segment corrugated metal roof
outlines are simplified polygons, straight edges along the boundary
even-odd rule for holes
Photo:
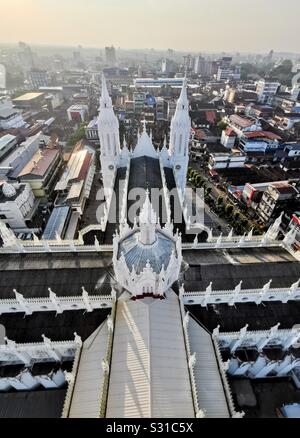
[[[187,418],[195,416],[182,325],[178,299],[174,292],[169,292],[167,300],[144,299],[139,301],[118,302],[109,388],[106,417],[111,418],[132,418],[136,417],[157,418]]]
[[[194,368],[194,372],[198,394],[198,401],[200,409],[204,410],[207,417],[210,418],[226,418],[230,417],[226,399],[218,366],[211,335],[205,330],[191,317],[189,320],[188,328],[191,352],[196,353],[196,363]]]
[[[54,240],[56,239],[56,235],[57,233],[60,237],[62,232],[69,214],[70,207],[68,206],[64,206],[60,207],[55,207],[53,210],[49,219],[46,227],[43,234],[43,239],[48,240]]]
[[[69,418],[99,418],[101,391],[103,379],[102,359],[104,359],[106,351],[108,332],[107,323],[105,322],[84,342],[81,355],[69,413]]]

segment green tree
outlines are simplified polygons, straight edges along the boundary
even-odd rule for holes
[[[233,216],[235,220],[239,220],[241,216],[240,212],[236,210],[233,215]]]
[[[217,199],[216,204],[217,202],[217,206],[221,206],[223,203],[223,197],[221,196],[220,195]]]
[[[233,211],[233,205],[231,204],[227,204],[225,210],[227,216],[231,216]]]
[[[228,125],[225,121],[221,120],[222,121],[218,122],[217,126],[221,129],[224,130],[226,129]]]
[[[67,143],[67,146],[73,146],[78,142],[81,140],[86,138],[85,133],[85,126],[87,126],[83,123],[82,123],[75,133],[70,137]]]

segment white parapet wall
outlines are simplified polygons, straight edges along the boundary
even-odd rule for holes
[[[43,335],[43,342],[39,343],[35,343],[19,344],[6,338],[6,343],[0,346],[0,361],[3,365],[22,364],[29,366],[35,363],[52,361],[55,362],[60,362],[73,359],[76,351],[79,346],[81,346],[81,338],[75,333],[75,339],[72,341],[65,341],[55,342]]]
[[[30,315],[35,312],[47,312],[54,311],[59,314],[65,311],[84,310],[88,312],[98,309],[108,308],[112,307],[112,295],[89,295],[87,291],[82,287],[82,296],[64,296],[58,297],[49,287],[49,297],[42,297],[26,298],[20,293],[15,290],[14,291],[16,299],[0,299],[0,315],[6,313],[25,313],[26,315]]]
[[[242,281],[233,290],[213,290],[212,283],[203,291],[187,292],[184,291],[183,286],[180,290],[180,296],[184,305],[201,305],[203,308],[210,304],[227,304],[230,306],[240,303],[254,303],[259,304],[263,302],[278,301],[284,303],[294,300],[295,301],[300,300],[300,280],[286,288],[271,288],[271,284],[272,280],[271,280],[260,289],[242,289]]]

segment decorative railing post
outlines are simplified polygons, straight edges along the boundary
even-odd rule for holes
[[[234,342],[233,346],[230,349],[232,354],[233,353],[236,351],[236,350],[242,343],[246,335],[247,331],[249,325],[247,323],[240,331],[240,335],[238,339]]]
[[[88,292],[86,291],[84,287],[82,287],[82,296],[86,309],[87,312],[91,312],[93,311],[93,307],[90,301]]]
[[[201,304],[202,308],[203,307],[207,306],[208,301],[212,293],[212,282],[210,282],[210,283],[206,289],[204,298]]]
[[[228,303],[229,306],[233,306],[235,303],[237,298],[241,292],[242,281],[240,281],[240,282],[235,288]]]
[[[62,357],[60,353],[54,349],[51,339],[46,337],[43,333],[42,335],[42,339],[43,337],[44,344],[49,353],[56,362],[61,362]]]
[[[32,311],[29,304],[27,300],[25,300],[23,295],[17,292],[15,288],[13,291],[15,295],[17,301],[20,306],[24,311],[26,315],[31,315],[32,313]]]
[[[54,306],[57,313],[57,314],[61,314],[63,311],[60,305],[60,303],[58,299],[57,300],[57,295],[50,289],[52,288],[48,288],[50,301],[51,301]]]

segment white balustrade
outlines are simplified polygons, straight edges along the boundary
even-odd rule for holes
[[[263,301],[269,302],[270,301],[278,301],[284,303],[293,300],[300,300],[300,279],[297,282],[291,285],[291,287],[281,288],[271,288],[271,281],[270,281],[260,289],[242,289],[242,283],[239,283],[233,290],[212,290],[212,283],[205,291],[185,292],[180,295],[185,305],[201,305],[203,308],[209,304],[227,304],[231,306],[240,303],[254,302],[254,303],[259,304]]]
[[[49,297],[43,297],[25,298],[22,294],[15,291],[16,297],[15,299],[0,299],[0,315],[6,313],[25,313],[26,315],[30,315],[35,312],[47,312],[54,311],[58,313],[61,313],[65,311],[78,310],[85,310],[90,312],[96,309],[109,308],[112,306],[113,297],[110,295],[89,295],[83,287],[83,292],[81,296],[61,296],[59,297],[49,288]]]

